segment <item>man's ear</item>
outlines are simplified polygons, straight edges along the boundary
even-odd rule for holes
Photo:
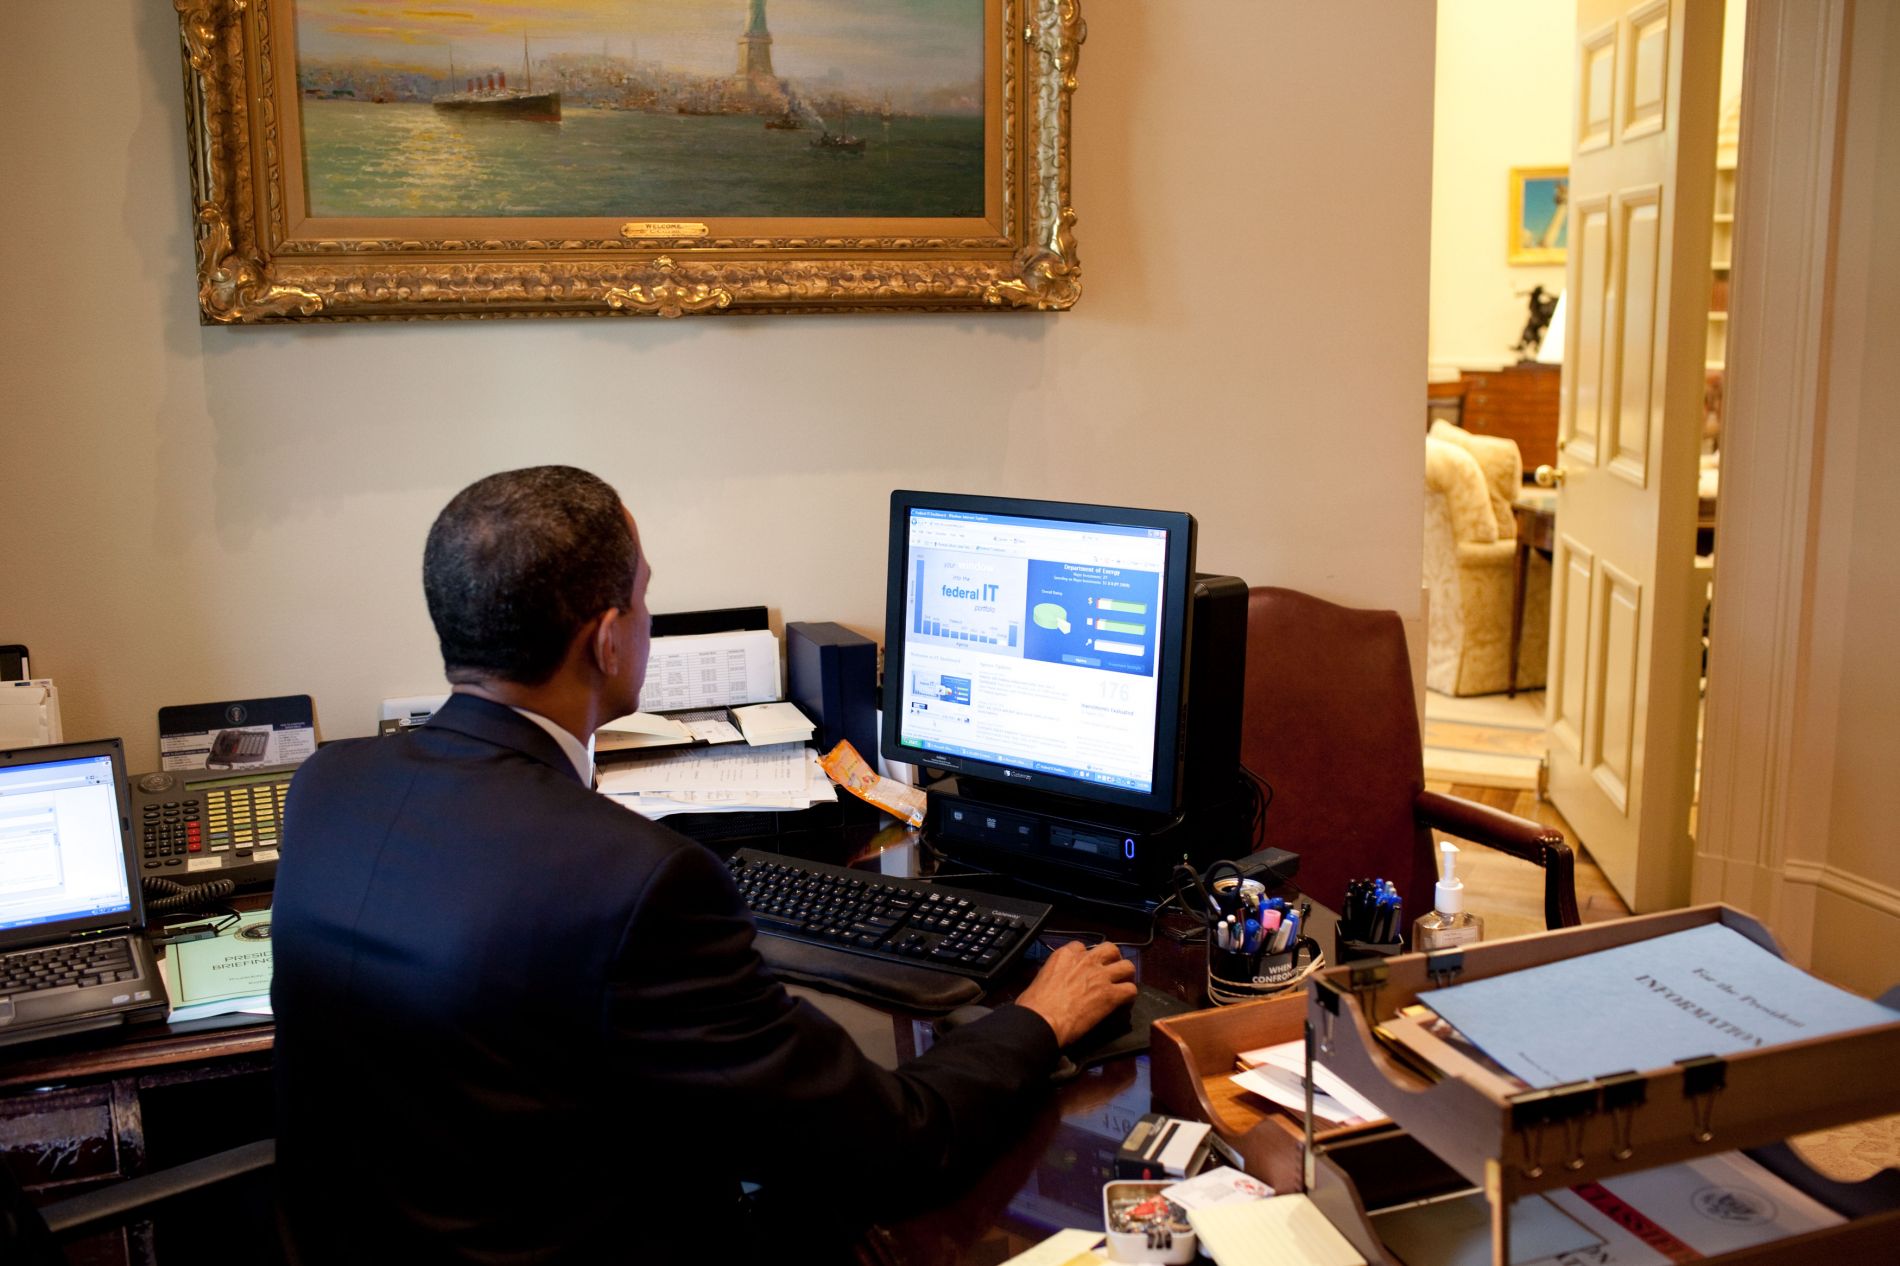
[[[598,616],[587,635],[590,656],[597,670],[604,676],[612,677],[618,670],[621,651],[614,636],[622,612],[617,608],[609,608]]]

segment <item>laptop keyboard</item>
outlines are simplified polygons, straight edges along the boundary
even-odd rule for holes
[[[123,937],[63,944],[39,949],[15,951],[0,956],[0,991],[12,994],[30,994],[68,987],[82,987],[137,979],[139,975],[129,941]]]

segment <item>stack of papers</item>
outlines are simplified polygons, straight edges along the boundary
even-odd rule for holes
[[[1245,1070],[1230,1079],[1241,1088],[1263,1097],[1297,1116],[1304,1116],[1306,1105],[1304,1040],[1296,1040],[1239,1053],[1236,1058]],[[1313,1113],[1318,1122],[1334,1126],[1385,1118],[1386,1113],[1322,1064],[1314,1063]]]
[[[232,1013],[272,1014],[269,994],[272,975],[271,913],[267,910],[244,913],[236,924],[212,938],[169,945],[157,962],[172,1005],[167,1021],[174,1022]]]
[[[656,638],[652,640],[644,683],[637,705],[642,712],[666,712],[693,708],[722,707],[780,698],[778,638],[764,629]]]
[[[1518,1200],[1511,1207],[1511,1260],[1515,1266],[1559,1266],[1586,1261],[1596,1266],[1658,1266],[1716,1256],[1838,1224],[1844,1219],[1741,1154],[1732,1152],[1690,1162],[1622,1175]],[[1489,1208],[1480,1192],[1371,1215],[1380,1240],[1409,1266],[1487,1266],[1491,1262]]]
[[[0,749],[56,744],[63,741],[57,688],[49,678],[0,683]]]
[[[755,746],[809,741],[815,733],[814,725],[795,704],[785,702],[774,702],[732,709],[732,715],[742,729],[746,742]]]
[[[600,791],[630,809],[654,819],[682,812],[793,811],[836,800],[836,791],[818,763],[817,753],[799,743],[764,748],[729,746],[699,748],[601,769]]]
[[[1306,1195],[1285,1195],[1266,1200],[1223,1204],[1189,1210],[1189,1217],[1204,1252],[1220,1266],[1288,1266],[1294,1262],[1308,1266],[1364,1266],[1365,1260]]]
[[[666,716],[643,712],[632,713],[604,724],[596,733],[596,750],[603,752],[662,746],[681,746],[701,742],[712,744],[740,741],[741,734],[726,718],[724,708]]]
[[[1679,1060],[1704,1055],[1723,1056],[1897,1021],[1897,1012],[1816,979],[1729,927],[1712,924],[1417,995],[1423,1002],[1506,1071],[1539,1089],[1622,1071],[1665,1068]],[[1575,1041],[1577,1016],[1605,1018],[1587,1042]]]

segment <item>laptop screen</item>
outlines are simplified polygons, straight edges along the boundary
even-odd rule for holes
[[[87,927],[132,922],[133,896],[129,887],[120,794],[113,755],[98,744],[87,744],[85,754],[73,755],[71,748],[45,749],[48,759],[34,760],[32,750],[8,753],[0,763],[0,938],[17,941],[29,927],[54,932],[53,926],[82,920]]]

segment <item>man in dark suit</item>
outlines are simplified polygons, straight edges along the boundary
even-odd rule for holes
[[[454,694],[425,726],[400,736],[328,744],[294,779],[273,908],[280,1190],[288,1229],[305,1261],[619,1262],[742,1251],[748,1233],[738,1183],[813,1197],[809,1207],[890,1210],[994,1155],[1045,1085],[1060,1048],[1133,997],[1132,967],[1110,946],[1062,948],[1020,997],[891,1074],[870,1063],[840,1028],[763,971],[750,919],[722,864],[703,847],[592,792],[590,739],[599,724],[635,709],[649,648],[648,565],[632,517],[606,483],[573,468],[543,467],[491,476],[462,491],[437,518],[425,547],[423,583]]]

